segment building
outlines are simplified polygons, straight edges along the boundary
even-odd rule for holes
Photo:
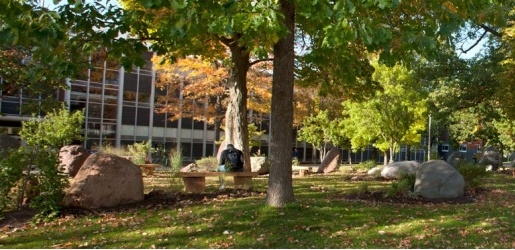
[[[101,59],[90,58],[93,67],[85,71],[83,75],[72,81],[66,81],[70,89],[57,91],[53,97],[67,103],[71,111],[84,109],[85,113],[83,146],[90,151],[96,151],[97,147],[105,145],[118,146],[130,145],[136,142],[151,141],[153,146],[168,149],[181,147],[185,161],[192,161],[203,157],[216,155],[217,148],[214,127],[204,122],[195,121],[189,118],[181,118],[175,121],[169,121],[169,114],[154,112],[158,97],[169,94],[167,89],[155,88],[156,73],[151,61],[152,54],[147,52],[144,56],[147,62],[144,66],[127,70],[120,66]],[[22,90],[13,94],[0,93],[0,113],[0,133],[17,135],[21,127],[21,122],[31,118],[19,111],[28,101]],[[351,152],[347,150],[341,150],[341,162],[348,162],[357,163],[368,160],[375,160],[381,163],[383,158],[370,147],[358,152]],[[291,150],[298,149],[298,157],[301,162],[315,163],[320,162],[319,155],[313,153],[312,145],[308,143],[299,141],[294,138]],[[269,118],[265,115],[259,125],[258,130],[265,130],[259,147],[254,147],[251,151],[251,156],[259,151],[263,155],[269,155]],[[424,161],[425,150],[417,150],[408,157],[412,160]],[[401,152],[396,156],[396,160],[403,160],[407,158],[406,149],[401,147]]]
[[[168,90],[155,87],[156,74],[151,61],[152,53],[145,53],[146,64],[142,67],[134,68],[130,71],[104,60],[89,58],[93,66],[75,80],[66,82],[70,89],[57,91],[54,97],[68,104],[71,111],[84,109],[85,113],[83,146],[87,149],[94,152],[98,147],[103,145],[122,146],[151,140],[154,147],[159,147],[170,149],[180,145],[185,161],[192,161],[203,157],[216,155],[215,135],[214,126],[188,118],[181,118],[175,121],[170,121],[168,114],[154,112],[158,96],[167,94]],[[20,91],[13,94],[9,94],[0,92],[0,112],[4,115],[0,116],[0,133],[17,135],[21,127],[21,122],[30,119],[30,116],[22,114],[20,110],[29,100]],[[260,150],[266,154],[268,150],[267,136],[263,135]],[[260,124],[259,130],[268,130],[268,124],[266,120]]]

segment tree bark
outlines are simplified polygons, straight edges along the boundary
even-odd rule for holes
[[[291,158],[291,149],[293,126],[293,96],[294,74],[294,14],[295,8],[293,0],[279,0],[280,10],[284,16],[284,23],[288,31],[285,37],[280,39],[274,46],[274,61],[273,76],[272,99],[271,128],[271,150],[270,157],[271,163],[269,181],[268,181],[267,204],[273,207],[281,207],[295,200],[293,192]]]

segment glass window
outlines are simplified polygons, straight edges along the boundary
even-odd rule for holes
[[[135,102],[136,100],[137,95],[135,91],[125,91],[124,94],[124,98],[123,96],[124,101],[131,102]]]
[[[463,145],[460,145],[459,151],[462,152],[467,152],[467,145],[465,144],[461,144]]]
[[[444,152],[449,152],[449,144],[442,144],[441,151]]]
[[[129,107],[125,106],[123,107],[122,116],[122,124],[127,125],[134,125],[135,121],[135,119],[136,109],[133,107]]]
[[[148,109],[142,108],[138,108],[137,123],[138,126],[149,126],[149,122],[150,110]]]
[[[3,101],[1,105],[1,112],[7,114],[14,114],[19,115],[20,113],[19,108],[20,110],[20,103],[18,102],[7,102]]]

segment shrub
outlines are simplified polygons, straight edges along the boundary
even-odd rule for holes
[[[208,172],[213,172],[217,171],[218,163],[216,157],[205,157],[198,160],[196,160],[196,164],[202,169],[203,169]]]
[[[170,186],[170,189],[174,189],[180,187],[182,187],[182,181],[180,177],[177,174],[182,166],[183,162],[183,159],[182,152],[181,148],[172,148],[169,153],[169,157],[170,169],[168,178]]]
[[[101,152],[107,154],[111,154],[123,157],[124,156],[130,156],[130,154],[127,148],[123,147],[114,147],[110,145],[105,145],[99,148],[99,152]]]
[[[152,163],[158,164],[165,167],[170,167],[170,163],[168,157],[169,159],[169,154],[167,150],[161,147],[159,147],[155,149],[153,154],[152,155]]]
[[[484,166],[480,166],[471,162],[465,162],[461,164],[460,164],[457,169],[459,173],[463,176],[465,183],[465,189],[470,191],[474,191],[480,187],[485,177],[486,177],[490,174],[486,169]]]
[[[127,149],[131,157],[134,164],[144,164],[148,162],[147,156],[150,151],[150,154],[153,150],[151,146],[149,141],[144,142],[136,143],[135,143],[131,145],[128,145]]]
[[[16,184],[22,177],[24,168],[29,165],[27,161],[30,159],[23,148],[18,149],[10,151],[8,155],[0,160],[0,213],[7,209],[11,209],[14,207],[20,207],[15,201],[23,198],[18,196],[24,194],[19,192],[13,195],[11,192],[12,189]],[[13,201],[13,197],[15,198]]]
[[[387,196],[403,196],[412,194],[414,190],[414,185],[416,181],[416,176],[414,175],[401,174],[401,175],[397,180],[393,182],[387,192]]]
[[[365,182],[361,182],[358,186],[357,189],[357,193],[360,194],[365,194],[370,192],[369,187],[369,183]]]
[[[182,167],[183,161],[182,149],[180,148],[175,148],[171,149],[169,154],[170,164],[172,170],[178,170]]]
[[[295,166],[299,166],[300,164],[298,157],[293,157],[292,161],[292,165]]]
[[[13,151],[5,158],[0,161],[0,210],[4,210],[7,206],[9,201],[8,197],[14,195],[10,193],[17,182],[22,184],[17,188],[16,201],[16,207],[20,209],[24,198],[26,194],[29,181],[33,179],[33,167],[37,167],[39,171],[35,188],[39,193],[29,205],[37,210],[39,214],[36,218],[51,218],[58,214],[60,210],[65,188],[68,184],[68,176],[62,173],[59,166],[59,151],[61,147],[70,143],[75,139],[80,139],[82,124],[84,115],[83,112],[75,112],[71,114],[64,107],[60,110],[51,112],[46,115],[45,119],[34,118],[28,121],[22,123],[22,128],[20,132],[21,138],[26,142],[26,146]]]
[[[367,171],[377,166],[377,165],[376,161],[372,160],[368,160],[360,163],[355,167],[357,170]]]

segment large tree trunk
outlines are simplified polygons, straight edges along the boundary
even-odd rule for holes
[[[216,143],[216,142],[220,140],[220,121],[217,119],[215,119],[214,124],[214,138],[215,142],[213,144],[213,151],[212,156],[216,156],[219,148]]]
[[[221,127],[222,119],[218,116],[224,113],[225,107],[222,107],[221,97],[217,95],[215,103],[216,115],[216,116],[214,120],[214,135],[215,143],[213,143],[213,156],[217,156],[217,154],[219,147],[216,143],[220,140],[221,131]]]
[[[243,152],[245,165],[244,166],[244,171],[251,171],[248,135],[247,106],[247,73],[250,66],[249,58],[249,54],[244,48],[237,46],[237,42],[229,43],[232,58],[234,65],[232,69],[231,76],[228,83],[230,96],[226,114],[226,127],[225,132],[226,142],[232,144]]]
[[[274,61],[273,76],[272,99],[271,128],[271,151],[270,156],[271,164],[268,185],[267,204],[273,207],[281,207],[295,200],[293,192],[292,177],[291,146],[292,142],[293,122],[293,96],[294,74],[294,13],[295,9],[293,0],[279,0],[280,6],[280,10],[284,16],[284,24],[288,30],[288,34],[277,42],[274,47]]]

